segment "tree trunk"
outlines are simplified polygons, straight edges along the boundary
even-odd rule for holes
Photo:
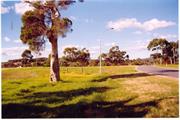
[[[176,64],[175,51],[174,47],[173,49],[173,60],[174,64]]]
[[[169,57],[170,63],[171,65],[172,63],[172,57]]]
[[[56,82],[60,80],[59,69],[59,64],[58,55],[57,38],[54,38],[50,40],[51,42],[52,49],[51,54],[51,59],[50,62],[51,60],[50,65],[50,82]]]
[[[162,65],[162,58],[160,58],[160,65]]]

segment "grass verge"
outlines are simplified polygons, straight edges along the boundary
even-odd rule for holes
[[[135,66],[115,66],[113,67],[103,67],[103,72],[100,76],[98,67],[72,68],[61,68],[61,79],[65,82],[59,82],[55,84],[50,84],[48,80],[49,76],[49,68],[40,67],[36,68],[24,68],[2,69],[2,114],[3,118],[101,118],[124,117],[128,118],[135,117],[178,117],[179,113],[178,102],[179,101],[178,96],[179,93],[178,88],[178,82],[169,78],[160,77],[144,73],[140,73],[135,70]]]

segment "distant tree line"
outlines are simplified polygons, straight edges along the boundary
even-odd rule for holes
[[[99,55],[98,59],[91,59],[90,56],[89,50],[88,50],[85,48],[81,49],[74,47],[68,47],[63,50],[64,55],[59,59],[60,65],[61,66],[74,66],[72,67],[81,66],[98,66],[100,61],[100,57]],[[108,53],[103,53],[101,54],[102,64],[104,66],[120,65],[124,65],[128,64],[129,59],[129,55],[127,55],[125,51],[121,51],[118,46],[112,46],[114,47],[110,48]],[[50,64],[50,54],[49,56],[45,65],[45,66],[49,66]]]
[[[152,52],[149,58],[141,59],[142,58],[134,59],[129,59],[129,55],[124,51],[119,49],[119,46],[115,46],[111,47],[107,53],[103,53],[96,59],[92,59],[90,56],[89,50],[85,48],[79,49],[81,48],[72,47],[68,47],[64,49],[63,53],[64,55],[60,58],[59,59],[60,66],[70,67],[87,66],[99,66],[100,62],[100,56],[101,58],[101,65],[104,66],[109,66],[128,65],[142,65],[161,64],[178,64],[179,62],[179,55],[178,50],[179,48],[178,41],[173,42],[173,41],[170,42],[165,39],[159,38],[155,38],[150,41],[147,47],[148,50]],[[31,64],[33,56],[31,53],[31,51],[26,49],[22,54],[22,66],[27,66],[27,64]],[[42,60],[46,60],[44,62],[36,60],[35,64],[33,61],[33,66],[37,66],[41,65],[49,67],[50,63],[51,55],[49,54],[48,58]],[[41,64],[38,63],[41,62]]]

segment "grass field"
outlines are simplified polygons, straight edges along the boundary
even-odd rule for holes
[[[168,68],[175,69],[179,69],[179,64],[168,64],[167,66],[163,64],[164,65],[156,65],[157,67]]]
[[[49,80],[49,68],[44,67],[32,68],[24,68],[2,69],[2,114],[3,118],[31,118],[35,117],[52,118],[62,117],[71,118],[88,117],[92,118],[101,117],[145,117],[178,117],[179,113],[178,84],[178,80],[162,77],[155,76],[143,73],[140,73],[135,70],[135,66],[125,66],[117,67],[103,67],[103,73],[99,75],[99,71],[98,67],[72,68],[61,68],[61,79],[65,82],[59,82],[55,84],[50,84],[48,78]]]

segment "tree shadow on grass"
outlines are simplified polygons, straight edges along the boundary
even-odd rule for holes
[[[128,105],[127,103],[134,99],[132,97],[131,99],[125,100],[124,101],[108,102],[103,101],[88,103],[84,101],[76,103],[77,104],[65,105],[61,106],[52,108],[43,106],[39,106],[23,104],[3,104],[2,107],[2,117],[5,118],[128,118],[139,117],[143,117],[150,111],[149,107],[157,107],[159,100],[146,102],[138,104],[132,105]]]
[[[179,70],[157,70],[157,72],[164,73],[179,73]]]
[[[102,82],[106,81],[110,78],[111,79],[126,78],[134,78],[141,77],[152,76],[154,76],[146,73],[133,73],[131,74],[126,74],[114,75],[108,76],[101,79],[95,80],[90,81],[93,82]]]
[[[85,89],[80,89],[67,91],[63,91],[49,92],[38,92],[34,93],[31,95],[24,96],[24,94],[22,95],[22,99],[32,99],[32,101],[28,102],[25,103],[28,104],[33,104],[40,103],[49,104],[54,103],[52,104],[56,103],[60,103],[63,102],[67,100],[71,100],[76,97],[81,96],[86,96],[90,95],[94,93],[101,93],[106,91],[113,88],[108,87],[90,87]]]

